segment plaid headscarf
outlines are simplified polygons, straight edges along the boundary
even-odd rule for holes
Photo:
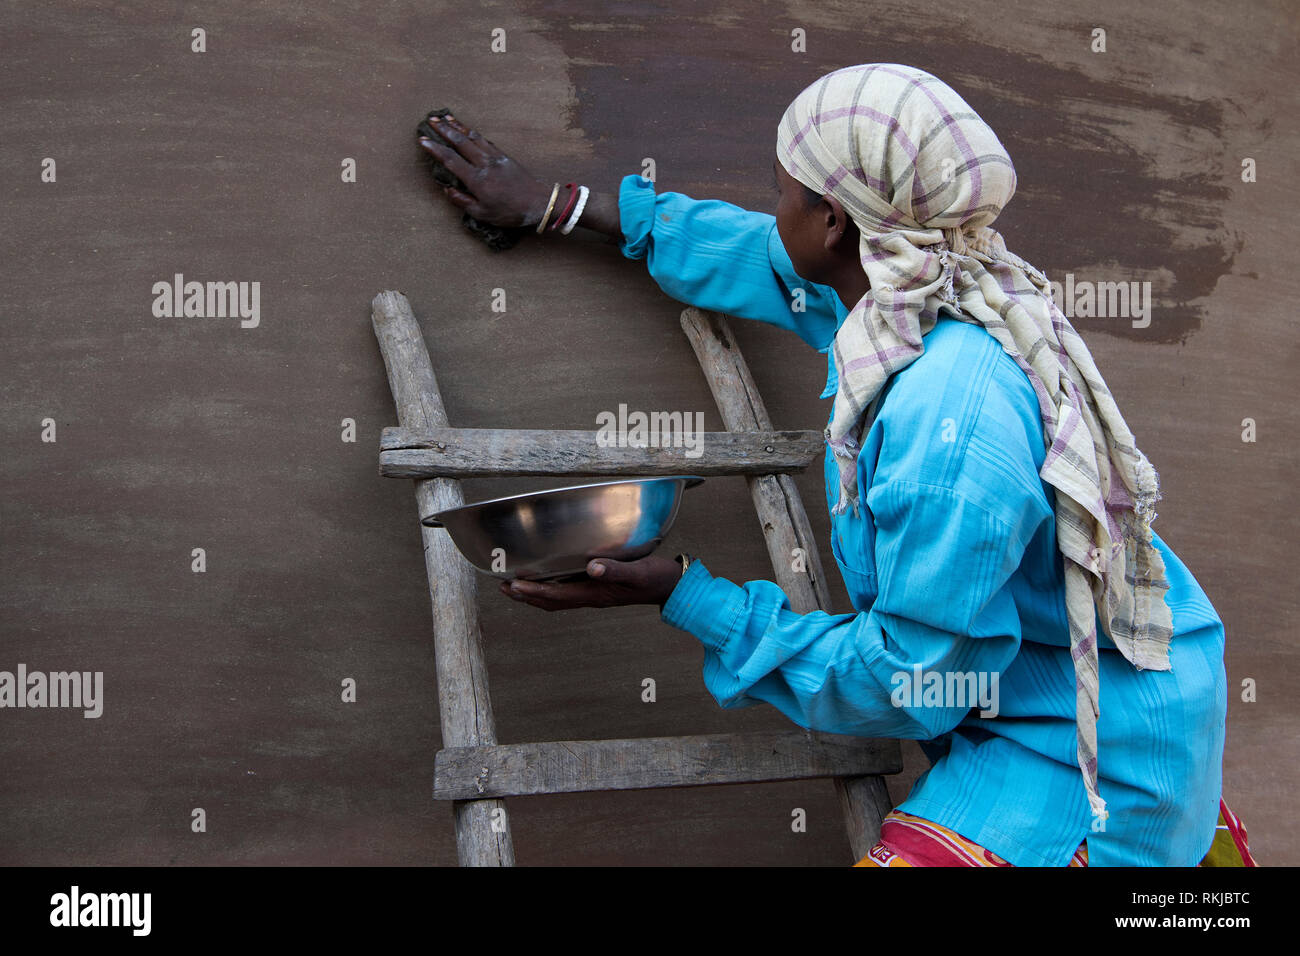
[[[917,359],[944,303],[963,321],[983,326],[1028,376],[1038,399],[1047,453],[1039,476],[1056,490],[1056,533],[1065,568],[1065,595],[1076,680],[1077,755],[1092,813],[1105,819],[1105,803],[1097,789],[1098,619],[1123,656],[1138,669],[1168,670],[1173,617],[1165,601],[1165,567],[1149,528],[1160,496],[1156,471],[1142,454],[1082,340],[1052,300],[1045,275],[1007,250],[1001,236],[989,226],[1015,192],[1016,178],[1011,160],[992,130],[953,89],[929,73],[899,64],[863,64],[831,72],[803,90],[787,109],[778,128],[777,157],[793,179],[840,202],[860,230],[860,259],[872,287],[845,318],[832,347],[840,382],[826,439],[838,460],[841,488],[835,513],[858,509],[857,464],[861,436],[873,404],[889,377]]]

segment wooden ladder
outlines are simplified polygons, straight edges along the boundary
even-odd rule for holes
[[[433,797],[452,802],[459,863],[463,866],[513,866],[514,851],[503,798],[524,795],[833,778],[847,824],[851,863],[863,858],[878,837],[881,819],[892,808],[883,777],[903,769],[899,742],[803,730],[629,739],[498,744],[482,649],[474,568],[461,556],[444,529],[421,526],[433,625],[442,742],[434,767]],[[813,534],[791,473],[803,470],[825,449],[820,431],[775,431],[724,316],[688,307],[680,317],[729,431],[703,435],[701,457],[686,459],[683,448],[598,447],[594,431],[466,429],[450,428],[422,332],[403,294],[383,291],[372,301],[372,317],[400,425],[382,431],[380,474],[414,480],[419,517],[465,504],[460,478],[483,476],[585,476],[746,475],[778,583],[798,614],[831,607]]]

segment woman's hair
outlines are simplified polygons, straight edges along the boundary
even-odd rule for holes
[[[801,183],[805,199],[805,206],[810,209],[818,203],[823,198],[822,194]]]

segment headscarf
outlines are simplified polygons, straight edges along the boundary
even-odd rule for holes
[[[1080,337],[1053,301],[1045,275],[1009,251],[991,224],[1015,192],[1016,178],[1012,161],[992,130],[954,90],[929,73],[899,64],[863,64],[831,72],[804,89],[787,109],[778,127],[777,157],[793,179],[840,202],[860,231],[859,256],[871,287],[848,314],[834,340],[833,354],[840,381],[825,438],[837,459],[841,489],[834,513],[858,508],[857,463],[862,431],[888,378],[921,356],[941,305],[947,304],[960,320],[983,326],[1027,375],[1038,398],[1046,452],[1039,476],[1056,491],[1055,519],[1058,545],[1063,558],[1070,647],[1076,674],[1077,757],[1091,811],[1104,820],[1107,814],[1097,786],[1097,721],[1099,714],[1098,619],[1117,648],[1137,669],[1170,670],[1171,613],[1165,601],[1165,567],[1149,528],[1160,496],[1156,471],[1143,455]]]

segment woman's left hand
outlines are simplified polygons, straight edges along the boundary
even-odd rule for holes
[[[663,607],[682,576],[682,566],[675,560],[652,555],[629,563],[606,558],[591,559],[587,566],[587,579],[569,583],[554,583],[522,580],[502,581],[500,591],[515,599],[549,611],[586,607],[605,607],[641,604],[653,604]]]

